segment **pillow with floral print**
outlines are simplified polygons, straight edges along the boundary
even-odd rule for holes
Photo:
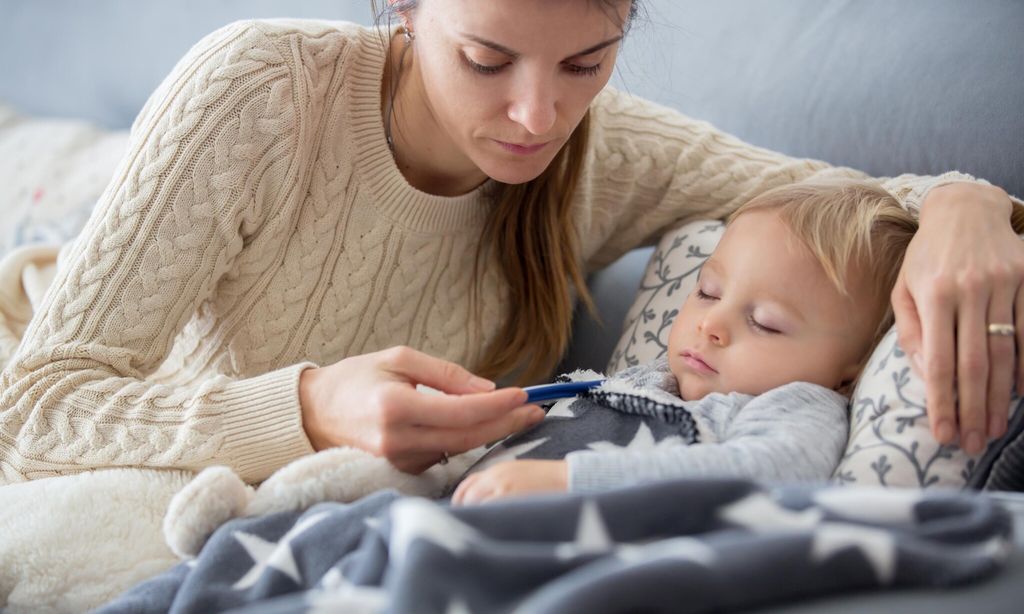
[[[850,406],[851,428],[847,448],[832,478],[839,483],[907,487],[964,487],[975,466],[975,460],[954,446],[938,444],[931,435],[925,411],[923,381],[911,371],[908,358],[898,347],[894,327],[875,349],[852,396]],[[699,269],[714,249],[724,230],[721,222],[698,221],[687,224],[667,233],[662,239],[649,260],[637,295],[626,317],[623,331],[605,372],[610,373],[663,356],[667,351],[668,333],[682,303],[695,286]]]

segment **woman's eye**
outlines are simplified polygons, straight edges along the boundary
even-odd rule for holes
[[[770,334],[779,334],[781,331],[765,326],[756,321],[753,316],[748,316],[748,321],[752,327],[759,331],[764,332]]]
[[[697,293],[698,299],[703,300],[716,300],[719,298],[706,293],[701,289],[697,287]]]
[[[574,64],[565,64],[566,69],[571,73],[582,76],[593,76],[600,72],[601,64],[600,63],[590,66],[585,66]]]
[[[474,61],[464,54],[463,53],[463,58],[469,67],[482,74],[488,75],[492,75],[498,72],[508,64],[506,63],[493,65],[483,64]]]

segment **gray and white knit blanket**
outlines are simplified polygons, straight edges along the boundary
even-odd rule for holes
[[[351,504],[323,503],[302,512],[236,519],[218,528],[198,557],[144,583],[99,610],[103,613],[240,611],[259,614],[326,611],[365,612],[507,612],[736,611],[764,604],[864,589],[957,585],[988,576],[998,571],[1012,544],[1011,515],[984,495],[955,492],[898,491],[823,487],[763,487],[749,481],[719,479],[668,481],[593,495],[565,495],[501,501],[481,506],[451,508],[443,503],[382,491]]]

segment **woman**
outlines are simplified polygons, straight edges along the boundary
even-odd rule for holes
[[[679,114],[604,88],[637,5],[633,0],[523,1],[422,0],[390,3],[403,25],[389,37],[361,27],[286,21],[237,23],[213,33],[191,50],[149,100],[133,126],[130,151],[82,235],[68,248],[50,291],[0,378],[0,466],[7,482],[97,467],[128,466],[196,468],[223,463],[255,482],[302,454],[348,444],[371,451],[410,473],[530,425],[543,416],[518,387],[495,390],[491,377],[526,382],[545,375],[566,346],[574,294],[588,301],[583,275],[688,218],[723,217],[756,193],[807,177],[859,174],[754,148]],[[900,177],[887,184],[903,205],[921,209],[921,231],[910,247],[893,299],[905,349],[921,357],[936,435],[945,442],[961,430],[969,453],[1005,428],[1015,338],[1000,335],[1021,318],[1024,253],[1009,224],[1010,200],[1004,192],[953,172],[938,178]],[[448,397],[419,394],[417,383],[447,391]],[[953,408],[953,375],[959,376],[960,413]]]

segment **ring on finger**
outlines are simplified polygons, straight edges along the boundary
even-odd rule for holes
[[[1016,329],[1013,324],[1001,323],[990,323],[987,327],[987,333],[990,335],[1003,336],[1012,337],[1016,335]]]

